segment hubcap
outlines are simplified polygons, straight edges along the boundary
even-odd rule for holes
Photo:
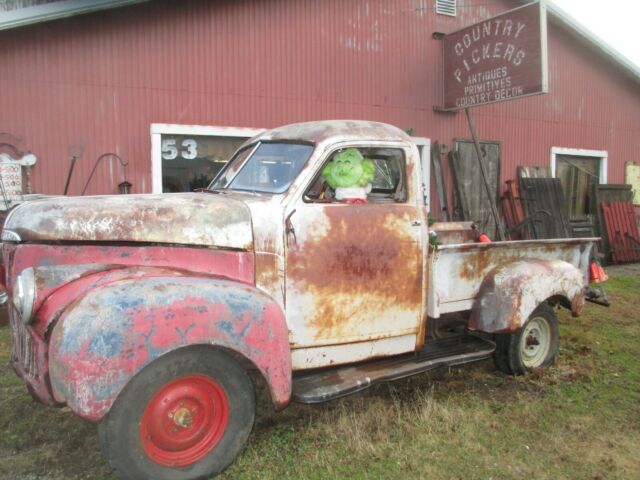
[[[144,410],[140,425],[140,437],[143,449],[152,460],[161,465],[171,467],[181,467],[190,465],[200,460],[213,450],[223,436],[229,420],[229,407],[228,400],[223,388],[211,378],[201,375],[187,375],[165,384],[149,401]]]
[[[520,350],[523,363],[528,368],[535,368],[541,366],[544,362],[550,350],[551,335],[551,331],[548,321],[542,317],[534,317],[527,322],[520,340]]]

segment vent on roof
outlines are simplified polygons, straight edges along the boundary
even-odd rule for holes
[[[436,0],[436,13],[446,15],[452,16],[456,16],[456,0]]]

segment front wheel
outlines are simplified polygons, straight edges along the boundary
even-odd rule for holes
[[[499,370],[509,374],[520,375],[525,374],[534,369],[547,367],[553,363],[557,354],[559,341],[558,321],[554,310],[550,305],[543,303],[537,307],[520,330],[512,334],[499,334],[495,336],[496,348],[494,355],[495,363]]]
[[[252,428],[255,414],[255,399],[253,386],[245,370],[226,353],[206,347],[191,347],[167,354],[147,366],[129,382],[99,426],[99,433],[102,447],[111,465],[122,479],[192,480],[210,477],[221,472],[233,461],[243,448]]]

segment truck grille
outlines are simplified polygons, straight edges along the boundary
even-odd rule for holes
[[[17,361],[25,374],[32,377],[36,375],[36,370],[35,349],[33,340],[30,333],[24,325],[19,320],[15,311],[10,307],[12,311],[10,313],[10,319],[13,335],[13,340],[12,355],[13,359]]]

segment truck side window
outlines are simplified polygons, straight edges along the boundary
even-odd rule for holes
[[[406,201],[407,197],[406,184],[406,164],[403,150],[398,148],[380,148],[358,147],[357,149],[366,160],[370,160],[376,168],[370,191],[367,195],[367,203],[400,203]],[[342,149],[331,154],[310,185],[303,198],[305,202],[332,203],[335,199],[335,191],[331,188],[322,174],[326,164],[332,161],[337,154],[345,149]]]

